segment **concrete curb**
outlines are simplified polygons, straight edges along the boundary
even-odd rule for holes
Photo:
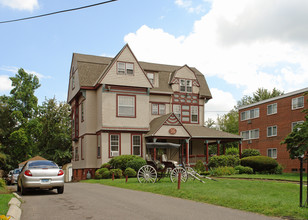
[[[10,200],[8,204],[9,205],[9,209],[6,215],[7,217],[11,217],[10,220],[20,220],[22,211],[21,210],[20,205],[21,207],[21,198],[18,194],[14,193],[13,194],[15,197]]]

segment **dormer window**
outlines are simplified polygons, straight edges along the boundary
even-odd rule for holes
[[[147,76],[152,85],[154,85],[154,73],[147,73]]]
[[[192,80],[188,80],[182,79],[180,81],[180,92],[192,92]]]
[[[117,74],[121,75],[125,75],[125,74],[129,75],[133,75],[134,71],[134,64],[132,63],[121,62],[117,62]]]

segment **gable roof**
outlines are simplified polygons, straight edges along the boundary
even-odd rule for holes
[[[78,71],[80,88],[85,87],[93,87],[97,86],[108,70],[112,65],[121,52],[127,47],[131,50],[127,44],[122,49],[114,58],[74,53],[73,58],[77,63],[77,67]],[[173,93],[171,86],[169,83],[173,72],[183,67],[179,66],[162,64],[153,63],[140,61],[140,62],[136,59],[140,66],[144,72],[156,72],[159,76],[159,87],[151,88],[151,92],[169,93]],[[189,67],[194,73],[200,85],[199,92],[200,96],[209,99],[213,98],[208,86],[205,78],[203,74],[193,67]]]
[[[178,69],[173,71],[170,78],[169,84],[171,84],[173,79],[175,78],[177,72],[183,68],[187,67],[185,68],[187,68],[195,75],[196,79],[198,82],[199,84],[198,77],[197,79],[195,72],[191,69],[193,68],[190,68],[186,63],[185,65],[179,68]]]

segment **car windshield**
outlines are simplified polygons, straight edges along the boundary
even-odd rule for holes
[[[28,167],[31,168],[58,168],[58,167],[54,162],[50,161],[34,161],[30,163],[29,161]]]
[[[15,169],[14,172],[14,174],[19,174],[20,173],[20,169]]]

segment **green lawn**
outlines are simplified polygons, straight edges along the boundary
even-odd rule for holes
[[[87,180],[84,182],[92,183],[96,183],[130,189],[149,192],[176,197],[202,202],[238,209],[253,212],[259,213],[270,216],[285,217],[287,216],[298,219],[308,219],[308,208],[299,208],[299,185],[292,183],[270,182],[272,181],[250,180],[220,179],[216,182],[207,179],[205,184],[195,181],[190,181],[186,183],[182,183],[180,190],[177,190],[177,184],[173,183],[167,178],[163,179],[159,182],[154,184],[140,184],[136,178],[130,178],[126,184],[125,179],[107,180]],[[306,196],[306,187],[304,193]]]
[[[6,189],[2,188],[0,188],[0,216],[2,215],[6,215],[6,214],[8,210],[8,203],[11,199],[13,196],[13,194],[6,194],[8,193]]]
[[[281,180],[296,181],[300,182],[300,175],[297,173],[284,173],[282,174],[277,174],[273,175],[265,174],[240,174],[228,176],[224,176],[224,177],[237,178],[245,178],[260,179],[277,180]],[[306,184],[307,178],[307,174],[304,174],[303,176],[303,180],[305,181]]]

